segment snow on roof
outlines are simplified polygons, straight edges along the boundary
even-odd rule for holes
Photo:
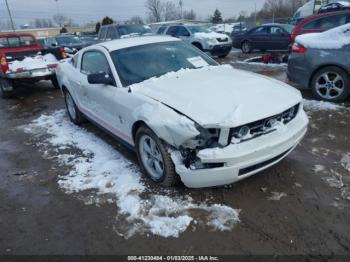
[[[339,49],[345,46],[350,44],[350,23],[341,26],[321,33],[313,33],[297,36],[296,41],[301,44],[307,48],[328,49]]]
[[[102,43],[98,44],[106,48],[110,51],[113,51],[121,49],[130,47],[143,45],[155,43],[159,43],[173,41],[180,41],[182,40],[173,37],[167,36],[140,36],[142,37],[127,38],[123,39],[119,39]]]

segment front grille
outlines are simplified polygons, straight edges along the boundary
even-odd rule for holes
[[[239,176],[245,175],[269,165],[281,159],[285,156],[290,152],[292,148],[289,149],[281,154],[275,157],[265,161],[239,170]]]
[[[231,128],[228,142],[230,143],[234,138],[238,139],[240,143],[250,140],[259,136],[270,133],[276,131],[276,123],[280,123],[287,124],[295,118],[298,113],[300,108],[300,104],[298,104],[285,111],[280,114],[244,125],[236,128]],[[242,127],[248,127],[250,131],[250,135],[245,138],[240,139],[238,135],[239,131]]]
[[[224,39],[220,38],[217,38],[217,41],[220,42],[228,42],[228,38],[222,38]]]

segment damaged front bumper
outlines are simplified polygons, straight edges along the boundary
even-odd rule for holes
[[[199,151],[197,155],[203,164],[212,164],[215,168],[195,169],[187,168],[178,161],[174,161],[177,173],[180,175],[181,179],[186,186],[192,188],[197,188],[219,186],[230,184],[246,178],[259,172],[275,164],[287,156],[299,143],[307,132],[308,119],[304,110],[300,110],[295,119],[286,125],[286,129],[276,131],[240,144],[232,144],[223,148],[208,149]],[[215,167],[218,162],[220,167]]]

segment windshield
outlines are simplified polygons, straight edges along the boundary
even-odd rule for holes
[[[66,36],[64,37],[56,37],[58,44],[61,45],[77,44],[81,44],[81,42],[78,37],[72,37],[74,36],[70,37]]]
[[[187,27],[193,34],[198,33],[210,33],[211,31],[207,28],[204,26],[187,26]]]
[[[179,71],[181,69],[193,69],[209,65],[218,65],[215,61],[197,49],[186,43],[181,41],[163,42],[162,43],[150,44],[122,49],[110,53],[117,70],[123,86],[127,86],[138,83],[153,77],[158,77],[167,73]]]
[[[146,34],[151,34],[152,32],[152,31],[148,26],[136,25],[128,25],[124,26],[119,26],[118,28],[118,32],[120,36],[127,35],[137,34],[141,35]]]

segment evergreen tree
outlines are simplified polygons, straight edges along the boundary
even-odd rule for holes
[[[216,9],[213,16],[211,20],[211,22],[215,24],[222,23],[223,21],[222,15],[220,11],[217,9]]]
[[[113,24],[114,23],[113,19],[107,16],[105,17],[104,17],[102,21],[102,25],[106,25]]]

